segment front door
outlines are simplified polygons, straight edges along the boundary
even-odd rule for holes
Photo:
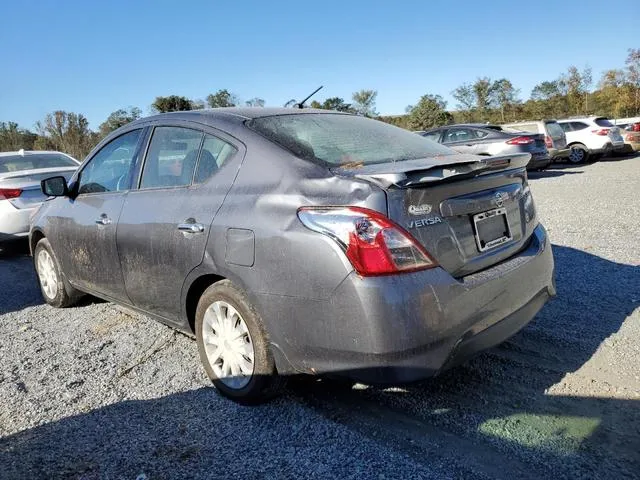
[[[131,176],[139,150],[143,130],[137,129],[121,135],[104,146],[88,161],[79,173],[72,188],[76,193],[69,198],[59,199],[60,206],[55,209],[55,214],[51,216],[54,248],[66,251],[65,255],[60,255],[63,270],[72,284],[79,288],[120,300],[127,301],[116,245],[116,227],[130,184]]]
[[[157,126],[153,131],[137,190],[133,190],[127,195],[118,226],[117,243],[127,293],[134,305],[146,311],[160,315],[171,321],[179,321],[181,309],[180,303],[182,287],[189,272],[202,262],[211,224],[233,182],[241,156],[232,142],[196,129],[182,126]]]

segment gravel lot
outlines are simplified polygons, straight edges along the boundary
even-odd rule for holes
[[[199,364],[195,341],[151,320],[130,316],[111,304],[89,299],[76,308],[57,310],[43,304],[24,245],[0,255],[0,478],[145,479],[248,478],[640,478],[640,157],[547,171],[530,177],[539,212],[553,239],[559,297],[545,307],[533,323],[507,343],[436,379],[403,388],[382,390],[359,385],[349,391],[327,382],[294,382],[285,395],[266,406],[240,407],[216,395]]]

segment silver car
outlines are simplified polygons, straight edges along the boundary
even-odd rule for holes
[[[0,152],[0,243],[28,236],[29,230],[29,220],[30,216],[46,198],[42,192],[40,183],[43,179],[59,173],[69,179],[80,163],[69,155],[60,152],[44,151],[27,151],[22,150],[15,152]]]
[[[49,304],[60,307],[72,305],[84,292],[127,306],[195,336],[204,368],[221,393],[239,402],[253,403],[272,396],[283,378],[299,374],[340,376],[371,383],[404,383],[432,376],[507,338],[526,325],[555,292],[551,243],[537,216],[525,170],[530,154],[486,158],[460,154],[405,130],[365,117],[311,109],[229,108],[165,114],[135,121],[109,135],[99,144],[68,183],[62,176],[45,180],[42,187],[52,199],[44,203],[33,219],[30,243],[43,296]]]
[[[515,132],[503,129],[500,125],[480,124],[457,124],[440,127],[416,133],[429,139],[445,145],[460,153],[480,155],[501,155],[517,153],[523,153],[530,154],[531,160],[527,166],[528,170],[540,170],[549,166],[552,161],[546,146],[544,134],[525,132]]]

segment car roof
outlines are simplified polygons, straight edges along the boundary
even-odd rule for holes
[[[460,123],[458,124],[448,125],[448,127],[465,127],[484,128],[494,128],[499,126],[499,125],[484,123]]]
[[[131,123],[133,124],[161,120],[177,120],[194,121],[202,123],[208,123],[212,121],[238,119],[247,120],[264,117],[299,114],[326,114],[351,115],[347,113],[330,110],[307,108],[261,107],[222,107],[218,108],[214,108],[163,113],[142,118]]]
[[[40,155],[44,154],[47,155],[52,154],[59,155],[63,155],[72,159],[74,158],[63,152],[56,151],[38,150],[20,150],[16,151],[0,152],[0,157],[9,156],[19,156]]]

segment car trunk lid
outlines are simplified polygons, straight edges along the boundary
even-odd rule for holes
[[[24,170],[13,172],[6,172],[0,173],[0,188],[13,189],[20,189],[22,193],[17,197],[9,200],[13,206],[19,209],[26,208],[32,208],[43,201],[46,198],[41,190],[41,181],[52,176],[61,175],[65,177],[68,181],[76,170],[76,167],[58,167],[54,168]]]
[[[536,219],[524,169],[530,158],[530,154],[514,154],[500,157],[479,157],[471,155],[397,162],[390,164],[380,164],[351,169],[343,167],[334,171],[339,174],[347,175],[373,182],[385,190],[387,197],[388,216],[408,231],[444,269],[458,278],[486,268],[511,256],[523,247],[535,228]]]

